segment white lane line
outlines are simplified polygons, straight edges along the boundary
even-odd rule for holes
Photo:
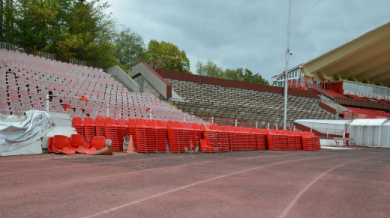
[[[212,181],[222,178],[242,173],[250,171],[268,167],[271,166],[282,164],[299,161],[311,159],[322,158],[320,157],[314,157],[312,158],[307,158],[295,160],[280,162],[252,168],[244,170],[238,171],[220,176],[205,180],[194,183],[174,189],[158,194],[135,201],[115,207],[114,207],[110,209],[99,212],[89,216],[83,217],[86,218],[94,217],[98,216],[115,211],[122,208],[136,204],[142,202],[164,195],[174,192],[178,191],[194,186]]]
[[[24,162],[36,162],[41,161],[54,160],[58,160],[65,159],[65,156],[66,156],[66,159],[75,159],[88,157],[89,158],[93,158],[92,156],[88,155],[83,156],[75,155],[65,155],[61,156],[61,158],[53,158],[53,157],[58,155],[53,155],[53,156],[49,156],[47,159],[46,156],[42,158],[31,158],[24,160],[18,160],[4,161],[0,161],[0,163],[7,163]]]
[[[285,209],[279,218],[285,218],[292,208],[298,201],[303,194],[315,183],[324,176],[330,172],[336,169],[349,164],[366,160],[368,159],[361,159],[363,160],[359,160],[346,163],[339,165],[330,169],[322,174],[316,178],[302,189],[294,198],[290,203]]]

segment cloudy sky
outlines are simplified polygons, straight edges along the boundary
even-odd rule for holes
[[[224,69],[241,67],[249,69],[255,73],[259,73],[269,81],[273,75],[283,72],[285,67],[285,57],[287,34],[288,0],[243,0],[239,1],[225,0],[110,0],[112,16],[121,24],[129,27],[134,31],[142,35],[146,44],[152,39],[173,43],[186,52],[191,64],[191,71],[195,73],[197,61],[211,60]],[[291,31],[291,49],[294,55],[290,57],[290,68],[314,58],[390,21],[390,0],[292,0]]]

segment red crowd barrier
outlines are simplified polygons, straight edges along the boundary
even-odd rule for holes
[[[221,126],[214,124],[201,124],[172,121],[149,120],[139,119],[119,119],[105,118],[97,116],[94,121],[91,117],[86,117],[83,124],[82,118],[74,117],[72,123],[79,135],[91,139],[95,136],[103,136],[112,141],[111,147],[113,151],[123,151],[123,142],[125,136],[132,136],[134,148],[140,153],[172,152],[176,153],[195,152],[200,151],[209,153],[235,151],[268,150],[278,151],[297,150],[306,150],[311,151],[320,149],[320,138],[309,132],[297,132],[293,131],[239,127],[225,126]]]
[[[114,151],[122,151],[123,149],[123,144],[121,145],[118,143],[117,132],[118,123],[117,120],[110,118],[106,118],[105,121],[105,138],[110,139],[111,141],[111,150]]]
[[[72,120],[72,125],[76,130],[77,134],[84,136],[85,136],[84,133],[84,124],[81,118],[79,117],[74,117]]]
[[[99,116],[95,118],[95,122],[96,136],[105,136],[105,119],[102,117]]]
[[[321,149],[320,142],[320,138],[316,136],[315,136],[313,132],[303,132],[302,135],[302,146],[303,150],[310,151],[320,150]]]
[[[95,127],[96,127],[95,122],[93,119],[94,118],[88,117],[84,117],[84,130],[85,138],[92,140],[93,137],[97,135],[96,134]]]

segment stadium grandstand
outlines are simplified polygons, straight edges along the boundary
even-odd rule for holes
[[[141,63],[133,67],[132,71],[134,80],[140,85],[140,89],[146,92],[153,93],[168,101],[183,111],[196,116],[206,121],[215,123],[221,125],[229,125],[234,126],[237,122],[239,126],[267,128],[270,125],[282,127],[283,113],[283,101],[282,88],[263,85],[195,75],[167,70],[153,70],[145,63]],[[308,90],[301,90],[291,89],[289,98],[290,106],[288,116],[288,121],[291,129],[295,119],[336,119],[334,115],[323,109],[319,105],[320,100],[317,96],[316,92]]]
[[[185,114],[162,101],[149,94],[129,91],[120,83],[112,78],[110,74],[105,73],[102,69],[93,68],[54,61],[27,54],[2,49],[0,52],[0,90],[1,95],[0,99],[1,103],[0,113],[4,115],[10,115],[23,116],[24,112],[32,109],[52,112],[67,113],[72,117],[83,117],[87,116],[94,117],[98,116],[129,119],[127,118],[149,118],[151,110],[155,119],[178,120],[182,120]],[[198,119],[192,116],[187,116],[188,121],[201,122]],[[50,102],[49,107],[46,103],[47,98]],[[81,99],[89,99],[86,101]]]
[[[51,152],[69,154],[78,153],[91,154],[102,148],[102,138],[109,139],[112,151],[124,151],[123,145],[126,135],[132,136],[130,145],[139,153],[173,152],[179,153],[200,151],[205,152],[216,152],[256,150],[319,150],[319,138],[310,133],[299,133],[291,131],[279,131],[282,112],[280,105],[282,101],[281,88],[212,78],[165,70],[154,70],[143,62],[133,67],[133,78],[131,78],[117,66],[110,68],[105,72],[101,69],[53,60],[49,57],[42,57],[24,53],[16,46],[7,46],[7,49],[0,49],[0,113],[3,118],[9,116],[27,122],[38,119],[43,122],[30,124],[45,126],[51,130],[53,126],[50,116],[65,118],[60,123],[65,123],[65,129],[57,129],[49,134],[36,126],[27,129],[35,129],[35,136],[44,136],[39,146]],[[296,119],[331,119],[333,115],[319,107],[319,99],[314,91],[292,89],[290,101],[293,108],[290,112],[290,125]],[[1,155],[26,145],[33,139],[24,136],[18,141],[14,141],[0,150]],[[90,140],[91,147],[87,148],[80,147],[81,138],[69,133],[70,125],[74,128],[71,132]],[[267,128],[275,130],[259,130]],[[41,118],[47,116],[46,120]]]
[[[388,118],[390,106],[390,23],[388,23],[316,58],[293,68],[288,71],[288,85],[290,89],[311,90],[316,91],[320,97],[330,108],[342,118]],[[279,87],[283,86],[285,79],[285,74],[283,73],[273,77],[273,85]]]

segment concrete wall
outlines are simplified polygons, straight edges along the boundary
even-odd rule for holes
[[[165,101],[165,97],[148,81],[145,78],[142,74],[137,74],[137,75],[133,77],[133,79],[139,86],[139,92],[144,93],[150,93],[154,95],[156,97],[160,99],[164,99]]]
[[[333,107],[332,107],[329,105],[323,102],[319,102],[319,107],[320,107],[325,110],[334,115],[338,114],[337,113],[337,110]]]
[[[115,78],[121,82],[124,86],[134,92],[139,92],[139,87],[137,83],[127,74],[118,66],[114,66],[106,70],[106,72],[110,74]]]
[[[143,83],[143,92],[154,89],[159,92],[164,99],[168,99],[172,97],[172,89],[171,84],[170,84],[162,77],[145,63],[141,62],[132,68],[132,74],[135,76],[132,78],[137,78],[139,74],[141,74],[144,80],[138,79],[139,83],[137,84]],[[146,85],[148,89],[144,89],[146,88]],[[142,86],[140,89],[142,90]],[[145,82],[147,81],[148,83]]]
[[[333,108],[336,112],[341,112],[346,111],[350,112],[352,111],[339,104],[326,102],[320,102],[328,106],[329,107]]]

